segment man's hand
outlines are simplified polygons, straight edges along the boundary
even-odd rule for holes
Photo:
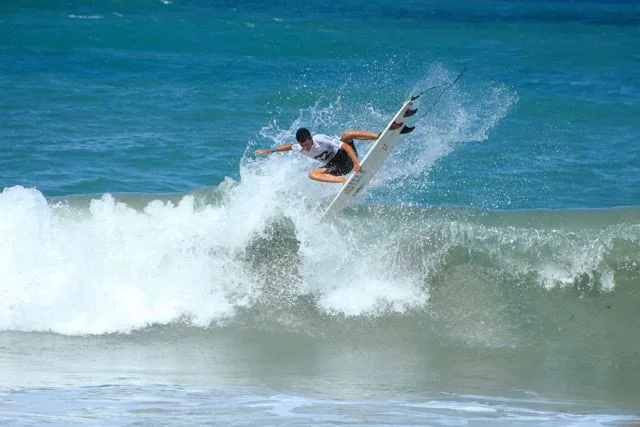
[[[355,161],[357,162],[354,162],[353,171],[354,173],[360,171],[361,167],[361,165],[359,161]]]

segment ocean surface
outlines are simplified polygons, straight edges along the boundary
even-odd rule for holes
[[[21,425],[416,426],[630,426],[640,424],[640,5],[637,1],[377,0],[306,1],[120,0],[16,0],[0,4],[0,425]],[[403,138],[372,182],[335,221],[319,222],[319,216],[340,187],[310,181],[305,174],[318,164],[295,153],[256,157],[255,150],[293,141],[298,126],[333,136],[351,128],[381,131],[406,98],[426,90],[418,101],[414,132]],[[371,142],[357,142],[361,155]]]

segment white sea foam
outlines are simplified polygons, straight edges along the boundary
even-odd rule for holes
[[[316,190],[327,191],[322,185],[310,181],[300,173],[293,173],[297,162],[284,158],[252,165],[253,173],[243,172],[243,183],[229,187],[223,204],[200,206],[194,196],[186,195],[177,204],[160,200],[153,201],[139,211],[107,194],[91,201],[88,211],[66,204],[50,204],[38,190],[15,187],[4,189],[0,198],[0,330],[51,330],[67,334],[98,333],[128,331],[154,324],[164,324],[183,319],[202,326],[234,316],[235,310],[259,297],[255,274],[243,261],[243,254],[254,237],[262,235],[271,218],[287,216],[295,222],[294,236],[300,241],[299,258],[282,261],[298,264],[302,277],[298,293],[312,292],[323,296],[321,306],[329,312],[356,315],[372,311],[378,306],[388,310],[404,310],[406,306],[425,303],[427,296],[407,277],[402,283],[382,282],[376,278],[384,271],[383,254],[375,254],[375,248],[349,247],[351,240],[340,239],[341,229],[318,224],[313,200],[307,197]],[[349,253],[355,249],[367,251],[371,257]],[[332,272],[339,272],[339,279],[328,280]],[[351,304],[342,297],[347,294],[351,296]],[[263,259],[265,264],[273,263],[275,259]]]
[[[0,197],[2,248],[0,259],[1,294],[0,321],[2,329],[35,330],[52,330],[65,333],[95,333],[130,330],[154,323],[167,323],[182,316],[189,316],[196,324],[206,324],[213,319],[230,315],[234,309],[224,296],[226,288],[242,284],[241,271],[232,271],[234,266],[225,255],[211,257],[207,251],[233,230],[225,227],[226,233],[215,232],[225,218],[213,209],[194,210],[194,197],[187,196],[177,205],[156,201],[149,204],[143,212],[137,211],[107,195],[92,201],[89,212],[76,212],[69,207],[50,205],[37,190],[14,187],[5,190]],[[234,248],[233,238],[224,242],[230,253]],[[219,270],[229,271],[228,275],[218,275]]]

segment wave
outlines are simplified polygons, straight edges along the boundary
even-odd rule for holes
[[[37,188],[7,187],[0,195],[0,331],[50,331],[66,334],[124,333],[159,325],[184,324],[203,327],[243,323],[254,325],[272,324],[306,331],[369,322],[403,321],[422,324],[424,319],[456,319],[459,334],[491,340],[474,325],[503,324],[502,316],[524,319],[530,315],[530,300],[541,313],[559,289],[572,300],[621,298],[637,302],[640,212],[637,208],[590,210],[500,212],[453,207],[430,207],[419,204],[432,165],[465,142],[482,142],[517,101],[517,94],[504,86],[476,85],[472,95],[455,86],[411,135],[410,143],[399,146],[364,194],[334,222],[318,223],[319,214],[336,192],[336,187],[307,180],[304,176],[309,163],[299,156],[283,155],[258,159],[248,154],[240,162],[240,182],[228,178],[215,188],[201,188],[185,194],[85,194],[47,199]],[[339,93],[327,107],[323,98],[283,129],[275,121],[262,128],[261,136],[278,144],[289,140],[301,122],[319,132],[339,134],[337,126],[375,128],[385,124],[390,114],[370,105],[353,109]],[[456,75],[436,65],[415,89],[434,86]],[[424,97],[420,115],[428,111],[433,98]],[[256,149],[250,142],[247,153]]]
[[[275,190],[253,176],[256,181],[248,187],[229,180],[216,187],[181,195],[125,195],[79,196],[47,200],[37,189],[7,187],[0,195],[0,330],[51,331],[67,334],[96,334],[130,331],[154,325],[182,323],[203,327],[243,320],[311,324],[339,319],[384,319],[409,316],[433,318],[455,316],[477,320],[506,310],[517,312],[520,319],[531,310],[551,305],[559,293],[576,305],[585,299],[616,301],[631,311],[638,303],[640,268],[640,208],[589,210],[494,212],[452,207],[408,207],[366,204],[354,205],[332,223],[319,223],[317,217],[327,200]]]
[[[83,15],[69,14],[68,17],[74,19],[96,20],[102,19],[105,17],[102,15]]]

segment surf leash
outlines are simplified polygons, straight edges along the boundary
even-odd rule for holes
[[[427,115],[427,114],[433,110],[440,100],[446,91],[447,91],[455,85],[466,71],[468,68],[464,67],[457,76],[452,82],[448,83],[444,83],[440,85],[434,86],[423,91],[417,95],[411,97],[411,101],[418,99],[422,95],[432,90],[444,87],[444,88],[439,94],[428,110],[418,118],[420,119]]]

